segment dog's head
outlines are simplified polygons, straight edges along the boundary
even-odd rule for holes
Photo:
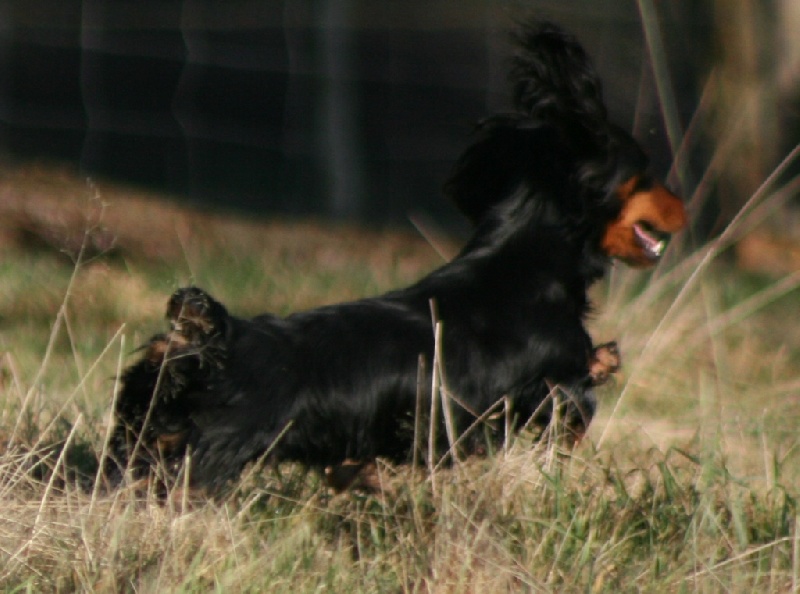
[[[582,253],[592,277],[610,257],[637,267],[651,266],[662,257],[670,235],[682,229],[688,220],[681,200],[652,177],[647,157],[632,136],[609,121],[602,99],[602,86],[587,55],[575,39],[550,23],[535,23],[521,27],[511,73],[515,112],[490,118],[480,125],[477,137],[458,162],[446,190],[451,198],[479,229],[489,227],[496,237],[498,227],[507,226],[532,234],[555,228]]]
[[[606,158],[588,159],[582,166],[587,168],[598,167],[598,177],[586,183],[587,198],[591,203],[601,205],[596,211],[598,227],[590,232],[592,246],[598,248],[605,255],[635,267],[648,267],[658,262],[664,254],[671,235],[684,228],[688,221],[682,200],[655,178],[650,170],[648,160],[638,143],[626,132],[609,123],[605,141]]]
[[[681,230],[687,223],[687,216],[681,200],[664,186],[653,178],[646,170],[632,175],[615,189],[614,199],[619,201],[620,209],[619,214],[605,226],[600,245],[603,252],[609,256],[636,267],[648,267],[658,262],[664,253],[671,235]]]

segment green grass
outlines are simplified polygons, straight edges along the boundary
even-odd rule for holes
[[[625,363],[621,377],[601,391],[601,408],[586,440],[569,456],[547,441],[533,443],[523,434],[507,450],[484,460],[471,460],[434,473],[382,466],[386,495],[330,494],[316,475],[291,465],[247,474],[236,492],[223,502],[156,501],[125,489],[109,493],[91,488],[96,458],[102,452],[117,375],[148,335],[162,330],[166,296],[179,285],[195,281],[243,316],[269,310],[279,313],[379,292],[411,282],[441,262],[434,250],[416,237],[401,233],[325,227],[306,223],[247,222],[187,211],[108,185],[95,189],[108,204],[102,208],[81,180],[65,177],[56,185],[48,172],[9,179],[26,201],[42,201],[59,192],[59,209],[83,232],[85,225],[117,238],[113,251],[94,250],[80,266],[57,250],[0,230],[0,498],[0,591],[176,592],[502,592],[506,591],[785,592],[800,588],[800,536],[797,501],[800,490],[800,337],[795,330],[799,279],[792,277],[774,280],[738,271],[721,242],[694,250],[677,244],[669,261],[652,274],[618,268],[592,292],[598,309],[590,323],[596,341],[619,339]]]

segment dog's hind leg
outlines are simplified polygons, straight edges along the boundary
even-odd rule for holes
[[[117,396],[113,412],[113,421],[114,425],[109,438],[107,457],[103,461],[103,477],[112,486],[120,485],[127,470],[132,469],[135,476],[141,475],[140,468],[150,466],[140,452],[141,447],[136,444],[141,438],[161,373],[161,369],[168,343],[165,335],[158,335],[153,337],[144,349],[144,353],[140,360],[126,369],[121,378],[122,387]]]
[[[166,317],[170,324],[171,330],[169,337],[179,349],[183,345],[199,346],[223,332],[225,321],[228,317],[227,311],[223,306],[204,291],[195,287],[185,287],[177,290],[170,298],[167,306]]]
[[[223,365],[225,353],[222,337],[228,315],[224,307],[200,289],[191,287],[178,290],[169,298],[166,315],[171,330],[167,333],[154,336],[145,347],[141,359],[126,369],[122,377],[122,387],[118,395],[114,415],[114,426],[109,447],[109,458],[105,463],[105,477],[114,485],[121,481],[125,471],[130,470],[133,478],[142,478],[154,467],[163,465],[170,474],[177,471],[183,458],[186,437],[193,424],[191,417],[196,397],[205,394],[211,375]]]

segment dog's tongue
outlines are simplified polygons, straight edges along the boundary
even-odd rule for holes
[[[667,243],[667,239],[659,237],[645,229],[641,224],[634,224],[633,227],[637,239],[649,257],[653,259],[659,259],[665,250]]]

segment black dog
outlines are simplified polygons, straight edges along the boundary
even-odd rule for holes
[[[190,485],[214,490],[238,475],[247,463],[262,458],[275,462],[291,460],[331,471],[353,466],[356,470],[380,457],[402,462],[412,460],[419,381],[430,387],[435,344],[431,305],[441,323],[440,366],[449,403],[439,421],[439,454],[466,432],[457,449],[467,454],[486,450],[486,434],[495,441],[504,439],[504,423],[482,423],[500,400],[510,404],[510,430],[529,423],[546,424],[555,412],[550,397],[554,389],[569,397],[561,419],[579,438],[595,411],[592,386],[617,365],[613,344],[595,350],[582,322],[588,310],[587,287],[602,276],[612,257],[638,267],[657,263],[669,236],[687,223],[681,201],[649,176],[647,159],[631,136],[608,121],[597,76],[583,49],[573,38],[550,23],[523,26],[511,74],[515,112],[486,119],[478,128],[477,137],[457,163],[446,193],[474,224],[474,235],[455,259],[410,287],[376,297],[280,317],[267,315],[248,320],[231,317],[223,306],[198,288],[181,289],[171,297],[166,314],[172,330],[151,340],[142,359],[126,370],[118,400],[107,475],[118,481],[126,467],[141,477],[156,465],[172,474],[189,458]],[[430,409],[431,393],[423,389],[422,410]]]

